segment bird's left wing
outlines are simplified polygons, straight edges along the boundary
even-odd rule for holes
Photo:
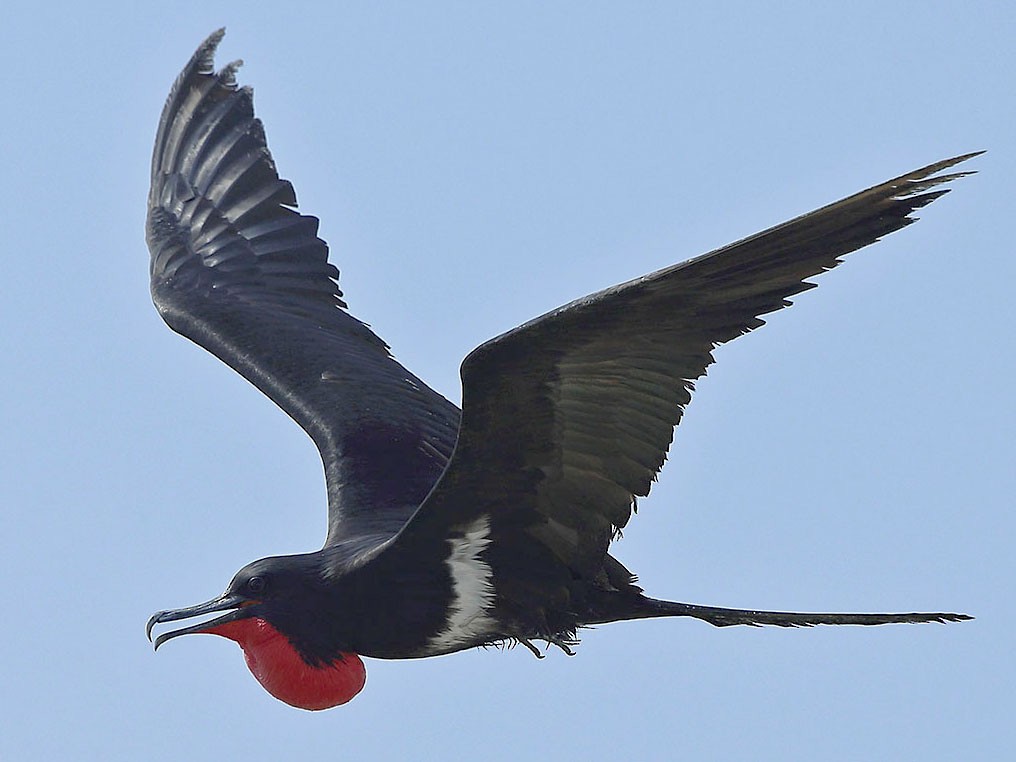
[[[463,405],[462,424],[453,459],[425,503],[396,540],[410,542],[414,536],[492,527],[488,551],[497,573],[518,579],[530,598],[534,588],[551,597],[565,598],[568,573],[590,579],[601,575],[611,536],[629,520],[636,496],[647,496],[698,378],[705,374],[715,347],[763,325],[761,316],[789,305],[788,297],[815,286],[805,280],[837,265],[845,255],[915,221],[911,214],[947,191],[934,187],[966,173],[936,174],[970,157],[962,155],[904,175],[711,253],[573,302],[478,347],[462,363]],[[556,575],[562,587],[548,592]]]
[[[310,434],[322,454],[330,502],[328,544],[348,542],[365,547],[395,534],[424,498],[445,466],[456,437],[459,410],[392,359],[384,342],[365,325],[347,313],[325,242],[317,237],[318,219],[297,213],[293,186],[278,176],[260,121],[254,115],[251,89],[235,86],[236,62],[214,73],[213,54],[224,33],[221,29],[202,44],[174,84],[162,114],[154,149],[147,226],[153,300],[169,326],[215,354],[276,402]]]

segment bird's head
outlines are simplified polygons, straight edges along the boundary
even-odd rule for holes
[[[278,699],[298,708],[313,710],[327,709],[348,702],[363,688],[366,678],[365,667],[357,654],[338,650],[324,658],[305,645],[314,639],[314,618],[322,614],[320,594],[322,580],[315,554],[267,558],[248,564],[235,575],[224,593],[215,599],[190,607],[158,612],[147,623],[149,639],[156,624],[223,612],[218,616],[190,626],[163,633],[153,640],[156,650],[168,640],[187,634],[214,634],[236,641],[242,649],[249,669],[266,690]]]

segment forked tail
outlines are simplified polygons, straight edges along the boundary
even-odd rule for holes
[[[703,606],[646,598],[642,601],[647,605],[645,617],[687,616],[702,620],[719,627],[738,625],[794,627],[808,627],[818,625],[877,625],[899,623],[956,622],[974,619],[970,615],[953,613],[812,613],[761,611]]]

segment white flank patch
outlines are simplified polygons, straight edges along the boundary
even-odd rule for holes
[[[486,614],[493,604],[495,595],[490,566],[481,559],[481,553],[490,543],[490,521],[488,516],[481,516],[466,526],[462,532],[463,536],[450,538],[451,553],[446,561],[451,575],[454,597],[449,610],[449,618],[445,628],[430,640],[429,645],[439,653],[463,646],[474,645],[486,639],[493,631],[494,620]]]

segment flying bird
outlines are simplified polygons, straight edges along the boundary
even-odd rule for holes
[[[160,120],[154,149],[146,229],[153,301],[168,326],[213,353],[261,390],[307,431],[321,453],[327,487],[328,531],[323,547],[315,552],[257,560],[238,571],[223,594],[203,604],[155,613],[147,627],[214,613],[216,617],[158,635],[155,647],[186,633],[211,633],[237,641],[253,674],[274,697],[299,708],[318,710],[346,703],[364,687],[363,657],[394,659],[428,657],[491,644],[522,644],[541,657],[538,640],[572,654],[579,627],[654,617],[693,617],[717,626],[911,623],[970,619],[955,613],[793,613],[722,608],[652,599],[607,550],[657,476],[695,384],[712,362],[714,348],[763,325],[761,316],[789,305],[789,298],[816,285],[805,280],[834,267],[848,254],[914,222],[913,212],[948,192],[940,186],[970,172],[943,172],[977,153],[939,161],[707,254],[579,299],[480,345],[461,363],[462,411],[396,362],[384,341],[348,312],[315,217],[299,214],[292,184],[279,178],[248,88],[236,86],[237,61],[215,72],[212,59],[225,30],[216,31],[200,46],[173,85]]]

